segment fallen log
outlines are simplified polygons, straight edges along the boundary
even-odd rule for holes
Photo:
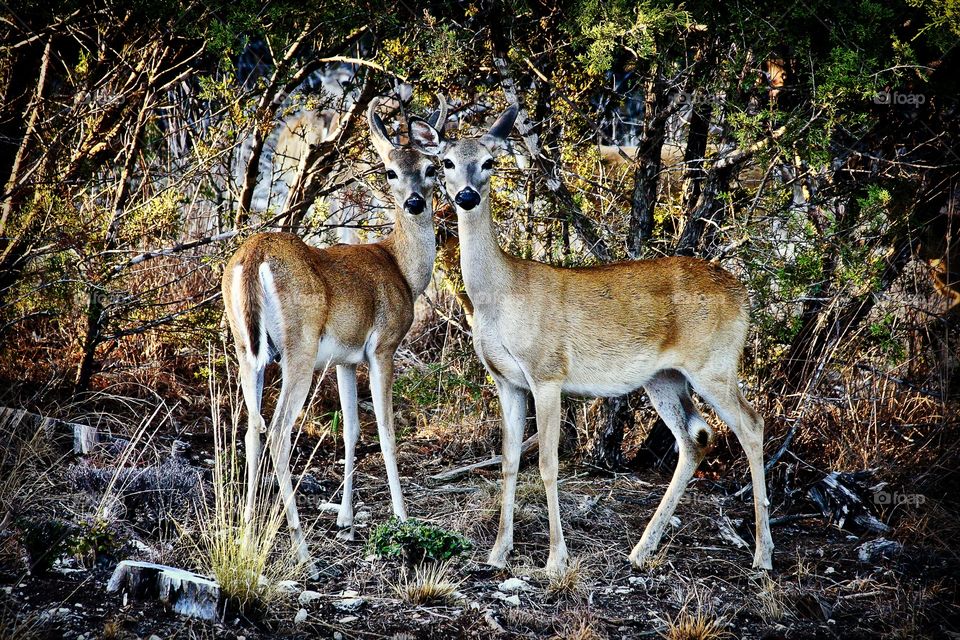
[[[870,505],[871,501],[877,504],[877,495],[866,484],[875,475],[876,469],[869,469],[856,472],[830,472],[808,488],[807,494],[810,499],[819,509],[828,522],[840,528],[858,533],[864,530],[882,534],[890,532],[890,527],[878,519],[872,512]]]
[[[502,455],[494,455],[489,459],[445,471],[429,477],[430,479],[442,482],[448,482],[479,469],[500,465],[502,462]],[[539,441],[536,433],[523,442],[521,446],[521,457],[529,452],[538,449]]]
[[[0,422],[5,422],[11,424],[25,423],[38,430],[42,428],[48,438],[65,446],[70,442],[74,453],[86,455],[92,453],[96,448],[100,440],[98,433],[95,427],[48,417],[18,409],[0,407]]]

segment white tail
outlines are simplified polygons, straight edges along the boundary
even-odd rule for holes
[[[769,530],[763,462],[763,420],[739,392],[737,371],[748,328],[749,304],[747,291],[736,279],[717,265],[688,257],[618,263],[590,268],[566,269],[516,258],[500,248],[490,212],[490,183],[496,157],[505,153],[518,108],[512,106],[499,118],[485,136],[446,143],[442,154],[447,194],[456,205],[464,285],[474,307],[473,334],[476,351],[496,383],[503,411],[503,488],[500,529],[488,561],[502,567],[513,545],[513,509],[528,390],[533,393],[540,444],[540,469],[546,492],[550,525],[549,570],[562,570],[568,557],[561,527],[557,489],[557,464],[561,392],[590,396],[620,395],[643,386],[659,414],[677,438],[680,463],[662,501],[629,558],[638,567],[654,552],[683,493],[714,436],[691,400],[691,387],[717,411],[738,437],[747,455],[753,480],[757,545],[753,565],[770,569],[773,546]]]
[[[393,232],[379,243],[315,249],[290,233],[260,233],[247,240],[226,265],[222,284],[225,308],[238,353],[241,385],[248,414],[246,440],[248,489],[245,518],[252,519],[260,457],[260,433],[266,431],[293,540],[302,561],[309,562],[310,557],[300,524],[289,471],[291,429],[305,402],[315,369],[336,365],[343,420],[346,456],[343,495],[337,522],[350,538],[353,524],[352,491],[355,447],[359,436],[356,383],[356,364],[369,363],[371,388],[394,514],[406,518],[396,462],[392,404],[393,356],[412,323],[414,301],[429,284],[436,252],[432,217],[435,170],[431,157],[439,140],[418,139],[416,146],[395,146],[388,137],[373,102],[368,111],[371,140],[385,166],[386,179],[397,206]],[[281,392],[268,430],[260,412],[265,364],[279,358],[282,376]],[[437,120],[445,118],[444,104]]]

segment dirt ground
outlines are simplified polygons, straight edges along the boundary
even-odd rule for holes
[[[514,555],[507,570],[494,570],[482,564],[496,534],[499,468],[492,467],[443,484],[428,476],[466,461],[449,459],[449,448],[437,440],[409,437],[399,445],[399,459],[409,515],[466,534],[475,547],[451,569],[459,583],[454,601],[437,607],[403,603],[392,586],[402,581],[402,563],[368,557],[364,544],[371,526],[390,518],[389,500],[379,450],[368,423],[358,454],[356,541],[346,542],[336,537],[335,515],[319,508],[333,498],[342,479],[342,444],[326,439],[307,472],[300,468],[299,502],[312,551],[321,568],[321,579],[298,586],[321,594],[310,605],[300,606],[296,590],[270,610],[247,616],[228,614],[217,624],[183,618],[154,602],[104,592],[114,564],[121,559],[174,560],[171,528],[132,527],[122,553],[100,558],[91,568],[64,554],[46,574],[5,575],[0,595],[7,622],[0,635],[19,638],[230,638],[321,637],[344,638],[657,638],[958,638],[957,556],[901,531],[889,535],[904,544],[899,550],[862,561],[857,549],[879,535],[857,535],[826,524],[808,503],[771,492],[776,569],[769,573],[751,569],[753,511],[749,499],[732,497],[746,479],[742,473],[702,474],[690,486],[660,552],[645,570],[633,570],[626,559],[665,490],[670,474],[652,470],[626,474],[598,474],[568,459],[561,468],[560,500],[567,544],[575,562],[562,581],[541,571],[547,555],[547,517],[534,455],[526,457],[519,482]],[[212,439],[199,428],[188,440],[184,460],[191,468],[206,471],[212,455]],[[81,459],[73,455],[62,463],[67,471],[108,465],[108,454]],[[336,606],[346,590],[356,592],[362,602],[350,611]],[[526,585],[514,594],[503,593],[498,587],[509,577],[520,577]],[[64,518],[85,499],[78,495],[63,502]],[[507,601],[510,594],[519,596],[519,606]],[[299,447],[305,451],[311,440],[303,437]],[[694,628],[698,619],[710,633]]]

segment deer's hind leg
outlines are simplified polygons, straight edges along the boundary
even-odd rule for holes
[[[694,389],[708,403],[712,406],[719,416],[731,429],[739,440],[748,460],[751,474],[755,508],[756,546],[753,567],[772,569],[773,544],[769,526],[768,506],[763,457],[763,443],[764,421],[758,412],[744,398],[737,385],[736,375],[715,374],[690,379]]]
[[[288,525],[299,559],[306,564],[312,576],[316,578],[318,574],[311,561],[298,513],[295,494],[292,485],[290,468],[291,438],[292,429],[305,403],[313,377],[313,360],[305,358],[282,360],[282,385],[275,412],[269,429],[268,440]]]
[[[712,432],[697,410],[692,401],[687,380],[680,371],[668,370],[659,373],[644,387],[655,409],[676,438],[679,451],[678,463],[670,483],[656,511],[630,555],[630,562],[637,567],[642,567],[656,550],[667,526],[677,507],[689,482],[712,440]]]
[[[354,540],[354,530],[353,489],[355,469],[355,452],[360,430],[357,403],[356,367],[352,365],[342,365],[337,367],[338,388],[341,406],[344,441],[344,459],[345,463],[341,505],[338,513],[337,524],[341,530],[338,534],[339,539]]]

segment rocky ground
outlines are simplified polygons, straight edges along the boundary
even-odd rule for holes
[[[114,526],[88,549],[58,550],[46,571],[35,565],[29,573],[14,560],[35,542],[6,534],[2,578],[0,636],[19,638],[272,638],[276,637],[511,638],[795,638],[958,637],[957,578],[960,567],[947,542],[906,527],[882,534],[847,530],[828,524],[802,490],[784,491],[784,470],[771,473],[775,570],[769,573],[752,570],[752,507],[748,499],[732,497],[745,479],[741,466],[720,474],[705,472],[690,486],[661,552],[646,570],[633,570],[626,559],[665,490],[670,474],[653,470],[627,474],[598,474],[570,460],[561,469],[560,498],[567,542],[575,562],[564,577],[544,575],[548,522],[534,457],[528,457],[519,482],[515,556],[507,570],[493,570],[482,563],[496,533],[499,470],[493,466],[441,484],[428,476],[470,460],[449,459],[449,448],[435,439],[408,437],[401,444],[399,456],[409,515],[464,534],[475,546],[449,568],[456,592],[448,601],[433,605],[407,604],[397,589],[411,579],[401,561],[372,558],[364,544],[372,526],[389,518],[390,510],[378,447],[366,426],[358,464],[356,541],[338,540],[333,516],[320,506],[335,495],[342,473],[334,440],[323,441],[309,470],[299,466],[301,514],[308,526],[310,546],[322,569],[320,580],[288,583],[270,608],[241,614],[227,609],[213,622],[187,618],[165,608],[155,597],[105,590],[118,561],[130,559],[187,565],[191,557],[179,550],[180,526],[190,526],[182,506],[209,480],[213,441],[202,427],[173,436],[154,436],[165,458],[130,466],[138,472],[115,484]],[[64,455],[51,485],[66,491],[57,501],[58,518],[77,526],[90,502],[101,499],[124,445],[99,443],[92,453]]]

